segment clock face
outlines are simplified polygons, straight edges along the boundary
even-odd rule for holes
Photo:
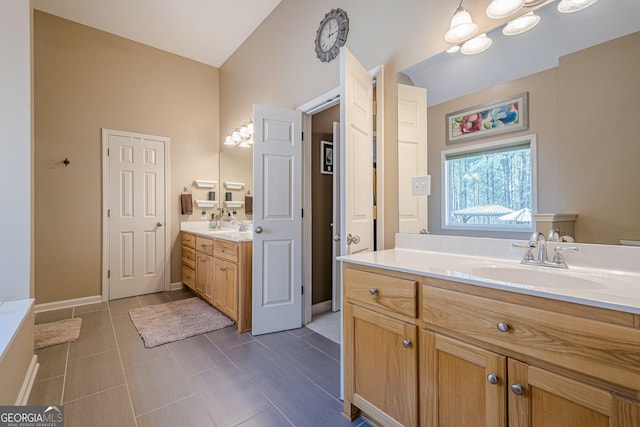
[[[323,62],[329,62],[338,56],[340,47],[345,45],[349,28],[349,24],[347,14],[341,9],[334,9],[325,15],[316,33],[315,50],[318,58]]]

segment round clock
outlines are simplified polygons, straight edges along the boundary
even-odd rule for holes
[[[339,8],[333,9],[325,15],[320,24],[316,33],[315,46],[315,50],[318,58],[323,62],[329,62],[338,56],[340,47],[345,45],[349,28],[349,21],[346,12]]]

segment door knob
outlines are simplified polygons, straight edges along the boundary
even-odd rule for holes
[[[333,239],[335,242],[339,242],[340,240],[340,234],[335,234],[333,237]]]
[[[347,237],[347,245],[356,244],[360,243],[360,237],[356,235],[352,235],[350,232]]]
[[[161,222],[157,222],[156,225],[158,227],[162,227],[163,223]]]
[[[257,226],[255,229],[255,233],[257,234],[261,234],[263,230],[261,226]]]

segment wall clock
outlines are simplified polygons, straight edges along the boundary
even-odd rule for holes
[[[344,46],[346,42],[349,29],[349,20],[345,11],[339,8],[330,10],[325,16],[320,23],[316,33],[315,44],[315,50],[318,58],[323,62],[329,62],[338,56],[340,47]]]

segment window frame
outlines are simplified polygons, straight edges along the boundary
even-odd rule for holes
[[[471,225],[453,225],[447,224],[450,200],[449,193],[449,172],[446,164],[447,156],[454,154],[468,154],[481,153],[499,148],[506,148],[513,147],[529,143],[531,154],[531,189],[532,215],[537,213],[537,140],[536,134],[525,135],[483,143],[479,143],[443,150],[441,152],[441,169],[443,178],[441,185],[441,192],[442,196],[441,205],[441,228],[445,230],[468,231],[488,231],[500,233],[531,232],[535,231],[535,223],[533,217],[530,225],[507,224],[501,225],[492,224],[488,225],[473,224]]]

